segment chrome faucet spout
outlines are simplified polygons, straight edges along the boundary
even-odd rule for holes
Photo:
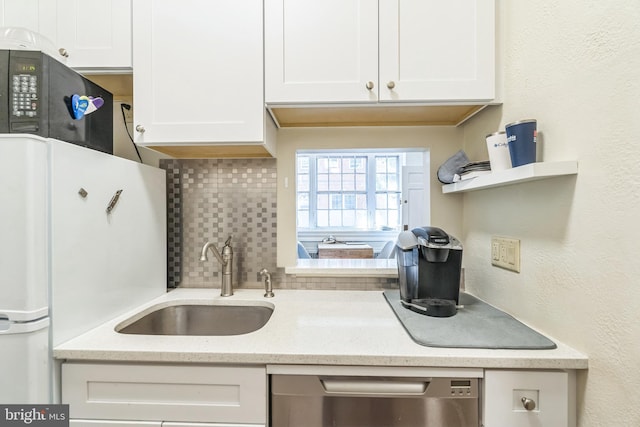
[[[233,270],[233,252],[230,244],[231,242],[231,236],[229,236],[224,245],[221,252],[215,247],[213,243],[206,242],[201,251],[200,261],[207,261],[207,251],[210,249],[222,266],[222,273],[221,296],[232,296],[233,294],[232,274]]]
[[[200,261],[208,261],[207,252],[210,249],[218,261],[224,266],[226,262],[225,261],[220,253],[213,243],[208,242],[203,246],[201,254]]]

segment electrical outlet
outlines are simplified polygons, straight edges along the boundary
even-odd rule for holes
[[[133,106],[129,106],[131,107],[129,109],[123,108],[122,109],[124,113],[125,121],[128,123],[132,123],[134,118],[133,117]],[[129,105],[131,104],[126,104]]]
[[[491,240],[491,261],[492,265],[520,273],[520,240],[502,237],[493,236]]]

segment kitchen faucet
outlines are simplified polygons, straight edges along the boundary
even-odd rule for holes
[[[224,245],[220,253],[213,243],[206,242],[202,249],[200,261],[207,261],[207,250],[211,249],[215,257],[222,264],[222,273],[221,296],[225,297],[233,295],[232,275],[233,265],[233,252],[230,244],[231,240],[231,236],[229,236]]]
[[[271,276],[267,269],[263,268],[259,273],[263,278],[264,276],[265,284],[265,292],[264,297],[270,298],[275,296],[272,290],[272,285]]]

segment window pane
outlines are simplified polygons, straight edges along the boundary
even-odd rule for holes
[[[305,174],[300,174],[302,175],[298,175],[297,190],[300,191],[309,191],[309,175]]]
[[[341,163],[339,158],[338,158],[333,157],[329,158],[329,172],[332,173],[340,173],[341,171]]]
[[[328,189],[328,175],[326,174],[318,174],[317,179],[317,191],[327,191]]]
[[[367,191],[367,184],[366,175],[362,174],[357,174],[355,178],[356,178],[356,191]]]
[[[366,194],[357,194],[356,197],[356,208],[366,210],[367,208],[367,198]]]
[[[342,209],[342,195],[340,194],[331,194],[330,197],[330,209],[334,210],[341,209]]]
[[[387,181],[386,183],[387,175],[385,174],[376,173],[376,191],[386,191],[387,189]]]
[[[301,228],[309,228],[309,212],[307,211],[298,211],[297,218],[297,226]]]
[[[387,225],[387,211],[385,210],[376,210],[375,214],[376,220],[375,222],[376,228],[379,228]]]
[[[329,171],[329,158],[327,157],[318,157],[317,160],[317,164],[316,169],[317,167],[317,173],[328,173]]]
[[[342,178],[340,174],[333,174],[333,173],[329,175],[329,190],[332,191],[340,191],[342,188]]]
[[[399,217],[398,212],[397,210],[391,211],[392,210],[388,211],[388,222],[387,226],[396,228],[395,227],[399,226]]]
[[[318,194],[317,197],[317,209],[328,209],[329,207],[329,199],[327,194]]]
[[[398,193],[389,193],[388,196],[388,209],[399,209],[400,205],[400,194]]]
[[[356,224],[356,211],[354,210],[347,210],[343,211],[343,226],[348,227],[354,227]]]
[[[398,191],[399,189],[398,176],[395,174],[390,174],[389,176],[388,174],[387,186],[388,184],[387,190],[390,191]]]
[[[376,194],[376,209],[387,209],[388,206],[387,201],[387,194],[385,193],[380,193]]]
[[[387,172],[390,173],[397,173],[398,171],[399,158],[396,156],[389,156],[391,157],[387,157]]]
[[[309,161],[310,161],[309,157],[305,156],[298,156],[298,168],[297,172],[300,174],[308,174],[309,172]]]
[[[329,211],[329,226],[336,227],[338,227],[342,226],[342,211],[340,210],[331,210],[333,211]]]
[[[320,227],[326,227],[329,225],[328,222],[328,211],[326,210],[318,210],[317,213],[317,226]]]
[[[298,193],[297,206],[299,211],[304,210],[308,210],[309,208],[309,194],[307,193]]]
[[[386,158],[384,157],[376,157],[376,173],[384,173],[387,171],[386,164]]]
[[[342,189],[345,191],[354,191],[355,189],[355,175],[351,174],[347,174],[342,176]]]
[[[356,207],[356,198],[355,194],[346,194],[342,197],[344,197],[344,209],[355,209]]]
[[[368,228],[367,211],[365,210],[357,210],[356,213],[356,224],[357,228],[366,229]]]
[[[356,157],[355,160],[355,172],[359,174],[366,174],[367,172],[367,157],[360,156],[362,157]]]

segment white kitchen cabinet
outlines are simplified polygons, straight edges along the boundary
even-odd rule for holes
[[[51,40],[60,54],[66,56],[66,65],[84,71],[114,69],[130,71],[132,66],[131,47],[131,0],[110,0],[94,1],[70,0],[0,0],[0,26],[11,27],[22,27],[40,33]]]
[[[133,5],[134,39],[133,49],[135,110],[134,114],[135,142],[176,157],[206,157],[212,146],[233,146],[267,156],[275,153],[267,131],[269,125],[264,106],[263,85],[263,0],[186,0],[178,2],[159,2],[151,0],[136,0]]]
[[[114,421],[143,420],[151,422],[160,422],[164,425],[178,427],[188,425],[208,425],[195,423],[212,423],[218,426],[233,426],[250,425],[254,427],[265,426],[267,421],[267,378],[265,366],[226,366],[146,364],[65,363],[62,366],[62,402],[70,405],[70,418],[78,423],[88,420],[97,421]]]
[[[289,0],[265,0],[265,60],[266,102],[272,104],[321,103],[428,102],[436,103],[492,101],[495,96],[495,0],[458,0],[447,2],[432,0],[351,0],[347,1]]]
[[[575,371],[546,371],[540,370],[530,371],[485,369],[483,410],[485,427],[575,427],[576,423],[575,414]]]

